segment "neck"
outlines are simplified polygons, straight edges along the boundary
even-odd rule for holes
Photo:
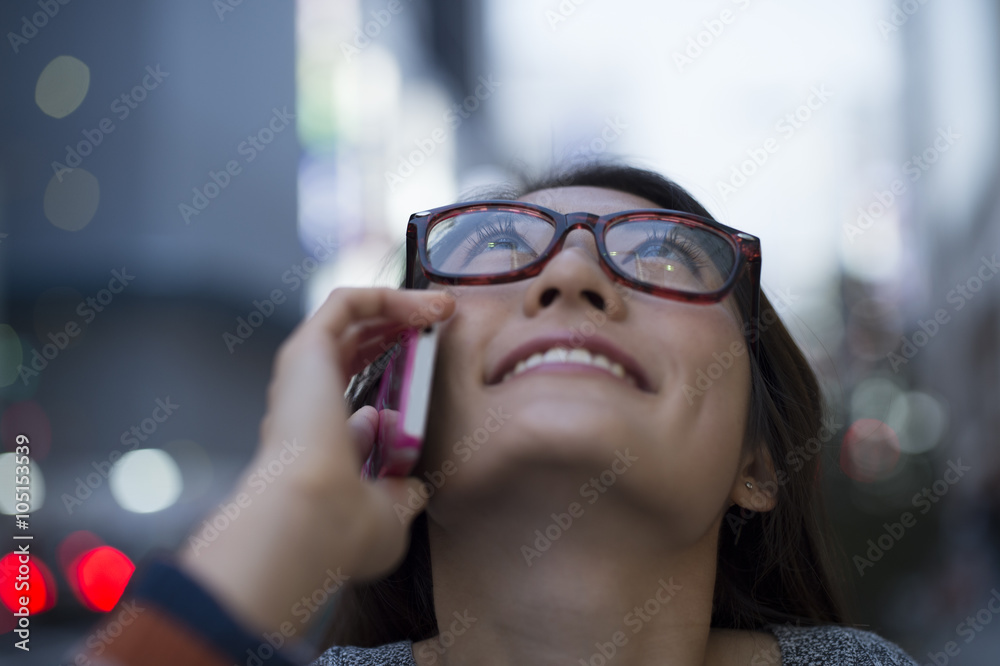
[[[615,666],[704,664],[708,653],[719,519],[696,543],[676,544],[663,516],[642,511],[614,492],[581,494],[581,478],[568,483],[564,470],[521,472],[515,487],[453,502],[445,499],[427,512],[435,604],[440,635],[414,646],[418,664],[579,664],[586,666],[614,661]]]

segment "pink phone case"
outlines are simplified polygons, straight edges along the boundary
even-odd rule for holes
[[[379,412],[379,427],[372,453],[361,469],[364,478],[381,478],[385,476],[407,476],[420,456],[429,403],[437,335],[436,326],[422,330],[412,329],[394,358],[390,362],[381,380],[375,406]]]

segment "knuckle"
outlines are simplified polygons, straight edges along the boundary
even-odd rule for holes
[[[326,299],[326,303],[335,304],[343,300],[346,296],[349,288],[340,286],[342,287],[337,287],[331,290]]]

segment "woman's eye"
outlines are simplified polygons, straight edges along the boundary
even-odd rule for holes
[[[515,250],[523,245],[523,241],[516,238],[506,237],[500,237],[485,241],[484,241],[479,244],[480,250],[484,251],[492,249],[498,249]]]
[[[611,240],[611,244],[623,248],[610,253],[616,258],[616,263],[631,276],[643,282],[656,285],[701,292],[714,290],[721,283],[701,240],[690,237],[680,229],[642,228],[637,225],[621,225]],[[625,236],[630,231],[634,234],[630,239]]]
[[[437,225],[429,231],[428,246],[429,260],[434,268],[455,274],[494,273],[507,273],[518,269],[536,260],[550,242],[555,228],[552,222],[538,216],[517,212],[505,212],[501,213],[476,211]]]
[[[532,250],[520,235],[505,232],[491,232],[482,237],[470,239],[468,247],[468,253],[470,259],[480,254],[491,251],[498,250],[513,252],[525,251],[529,252]]]
[[[681,262],[686,268],[695,273],[699,270],[699,262],[696,256],[681,242],[677,242],[668,238],[651,238],[637,247],[632,253],[634,260],[643,260],[658,259],[675,260]]]
[[[463,270],[485,272],[505,272],[516,269],[535,259],[537,255],[531,243],[519,231],[512,221],[499,220],[481,226],[467,238],[464,249],[465,258],[462,264]]]
[[[643,258],[651,258],[656,257],[663,258],[672,256],[676,256],[680,254],[675,247],[667,243],[645,243],[636,253],[637,256]]]

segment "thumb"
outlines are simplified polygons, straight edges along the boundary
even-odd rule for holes
[[[346,420],[352,441],[361,461],[367,460],[371,452],[379,428],[379,413],[374,407],[365,405],[359,409]]]

